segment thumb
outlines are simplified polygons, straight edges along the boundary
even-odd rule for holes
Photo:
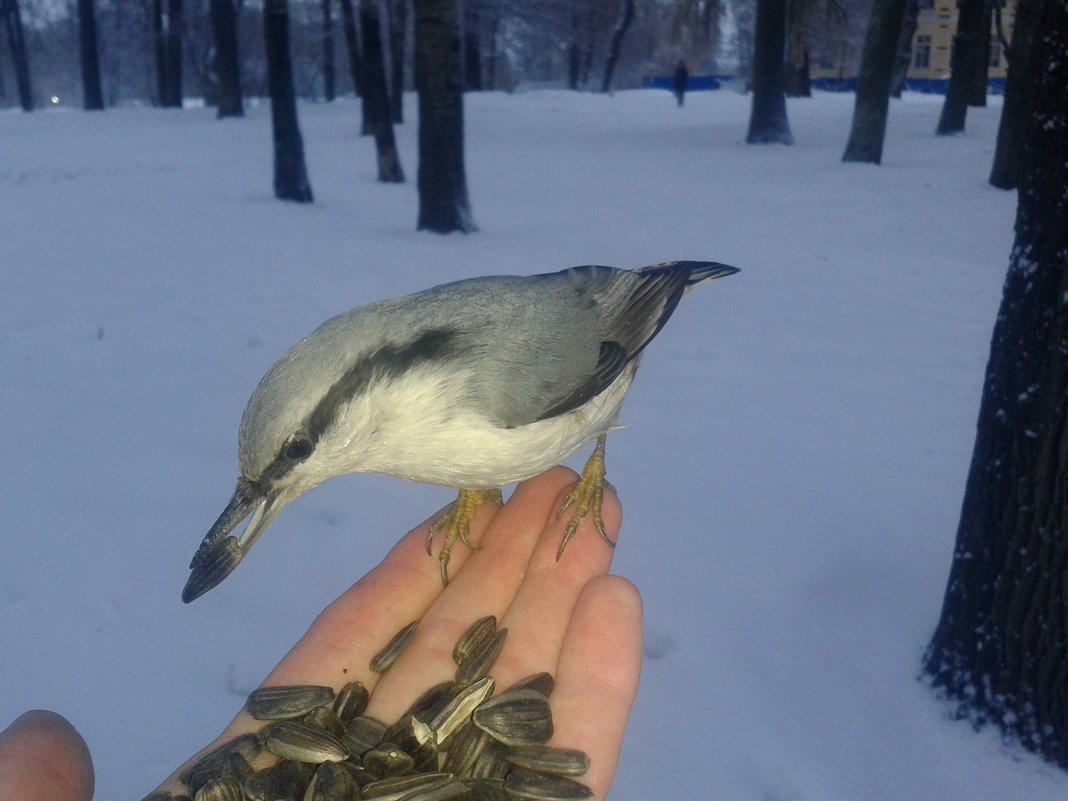
[[[53,712],[42,710],[32,710],[20,716],[0,734],[0,801],[91,801],[94,787],[94,773],[88,748],[83,738],[65,718]]]

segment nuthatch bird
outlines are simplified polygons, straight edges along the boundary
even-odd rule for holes
[[[445,531],[438,561],[445,583],[450,551],[457,537],[467,543],[468,526],[479,503],[500,499],[498,487],[535,476],[565,459],[593,438],[598,441],[577,485],[559,512],[575,507],[557,558],[587,512],[607,542],[599,512],[605,475],[604,442],[633,379],[642,350],[663,327],[685,291],[699,283],[735,273],[737,268],[713,262],[679,261],[631,270],[600,266],[583,266],[530,277],[494,276],[457,281],[401,297],[370,303],[333,317],[287,351],[259,382],[244,411],[238,435],[239,478],[232,498],[195,553],[182,597],[188,603],[224,580],[286,504],[330,477],[353,472],[375,472],[459,489],[459,497],[426,538],[428,553],[434,533]],[[251,518],[239,537],[231,533],[247,517]]]

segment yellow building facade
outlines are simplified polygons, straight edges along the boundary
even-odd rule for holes
[[[912,58],[908,74],[909,78],[948,78],[950,74],[950,59],[953,37],[957,27],[958,12],[955,0],[920,0],[920,9],[912,45]],[[998,38],[996,25],[992,23],[992,34],[988,76],[992,78],[1003,78],[1006,74],[1007,63],[1002,46]],[[1002,25],[1006,38],[1011,38],[1013,14],[1015,0],[1011,0],[1001,9]]]
[[[950,61],[953,38],[956,31],[958,15],[957,0],[920,0],[916,30],[913,37],[910,62],[907,77],[922,82],[947,80],[951,74]],[[813,79],[852,82],[855,78],[860,56],[862,34],[842,36],[841,30],[833,33],[828,29],[828,40],[816,46],[811,71]],[[992,23],[992,33],[988,77],[994,79],[1002,79],[1006,76],[1007,62],[998,34],[996,23]],[[1011,40],[1015,0],[1002,0],[1005,4],[1001,11],[1001,29],[1007,39]]]

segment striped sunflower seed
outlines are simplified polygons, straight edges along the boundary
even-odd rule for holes
[[[346,725],[355,717],[362,714],[365,710],[369,699],[369,694],[365,686],[359,681],[353,681],[344,685],[338,693],[334,703],[334,710]]]
[[[495,616],[489,615],[478,620],[468,628],[455,645],[453,652],[453,659],[458,666],[462,666],[468,657],[477,649],[480,644],[493,635],[497,626],[497,620]]]
[[[309,763],[336,762],[349,758],[349,750],[339,739],[326,732],[295,721],[280,721],[270,727],[265,742],[266,750],[283,758]]]
[[[352,719],[346,728],[342,741],[353,755],[361,755],[383,742],[385,734],[389,728],[385,724],[371,717],[361,715]]]
[[[513,746],[546,743],[554,733],[551,711],[546,696],[534,690],[521,689],[508,691],[483,703],[472,714],[473,722],[503,744]]]
[[[452,733],[470,719],[473,712],[492,694],[494,687],[494,682],[491,677],[487,676],[460,691],[430,723],[430,727],[433,731],[438,745],[442,746],[447,742]]]
[[[303,797],[303,801],[358,801],[360,794],[359,788],[351,772],[339,762],[327,762],[322,764],[317,768],[310,781]]]
[[[543,745],[524,745],[507,749],[502,757],[512,765],[539,772],[567,776],[580,776],[585,774],[589,767],[589,757],[583,752],[578,750],[559,748]]]
[[[592,790],[585,785],[567,777],[542,774],[520,768],[514,768],[503,781],[505,790],[518,798],[530,801],[581,801],[592,797]]]
[[[371,659],[370,666],[372,670],[378,673],[383,673],[389,668],[412,639],[418,625],[418,621],[414,621],[406,626],[396,633],[386,646]]]
[[[334,692],[332,688],[318,685],[283,685],[285,686],[263,687],[252,692],[246,702],[246,709],[251,716],[258,720],[282,720],[299,718],[319,706],[332,703],[334,699]]]
[[[478,644],[456,671],[456,681],[463,685],[471,684],[486,676],[503,648],[508,632],[507,628],[502,628],[493,633]]]
[[[233,776],[225,776],[213,779],[205,783],[194,795],[194,801],[247,801],[247,796],[239,779]]]

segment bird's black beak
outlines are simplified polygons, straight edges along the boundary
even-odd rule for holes
[[[237,566],[262,532],[277,514],[286,501],[280,500],[280,493],[267,491],[258,483],[241,476],[228,504],[202,541],[190,564],[191,573],[182,592],[182,601],[188,603],[199,597],[224,580]],[[251,515],[251,519],[239,538],[230,534],[242,521]]]

